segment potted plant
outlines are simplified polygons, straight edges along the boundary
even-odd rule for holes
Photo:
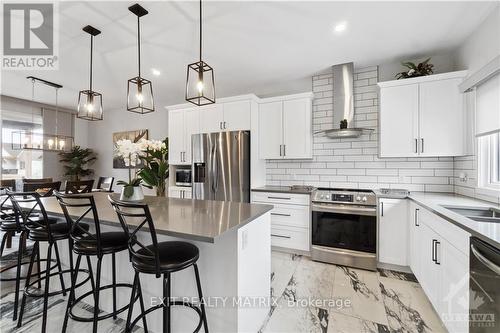
[[[79,181],[83,177],[89,176],[93,174],[93,170],[87,167],[94,163],[97,157],[93,150],[88,148],[82,148],[78,145],[73,147],[70,151],[66,152],[59,152],[60,162],[65,163],[64,167],[65,171],[64,175],[69,177],[72,180]]]
[[[118,185],[122,185],[123,187],[120,198],[120,200],[127,201],[139,201],[144,199],[144,196],[141,185],[143,180],[138,176],[135,170],[140,154],[143,152],[141,144],[143,144],[142,140],[139,142],[133,142],[127,139],[117,141],[116,146],[116,150],[117,154],[124,158],[125,164],[128,168],[128,182],[121,180],[117,182]],[[134,177],[132,177],[132,168],[134,168]]]
[[[434,65],[429,63],[429,62],[431,58],[429,58],[424,61],[420,63],[417,66],[415,63],[411,62],[406,62],[400,63],[405,67],[409,69],[407,70],[399,73],[395,76],[398,80],[401,79],[411,78],[415,77],[424,76],[428,75],[433,74],[433,69]]]
[[[168,137],[162,141],[146,140],[143,144],[145,147],[142,154],[138,157],[143,161],[144,166],[138,173],[145,184],[156,188],[156,195],[160,197],[165,197],[166,181],[169,176],[168,151]]]

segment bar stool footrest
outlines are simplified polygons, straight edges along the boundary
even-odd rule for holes
[[[39,281],[43,283],[47,276],[45,275],[33,281],[25,288],[24,293],[26,296],[33,297],[45,297],[44,293],[38,293],[30,291],[29,288],[38,283]],[[81,286],[90,280],[90,274],[89,270],[85,269],[79,269],[78,272],[87,273],[87,277],[82,281],[75,285],[75,289]],[[53,296],[69,292],[71,288],[71,283],[70,286],[64,289],[62,289],[48,293],[47,296]],[[50,274],[50,277],[67,273],[71,274],[73,272],[70,268],[59,272],[58,271]],[[41,275],[38,272],[37,275]]]
[[[74,305],[75,306],[85,298],[91,295],[95,292],[91,290],[91,291],[87,292],[75,299],[71,306],[69,313],[70,318],[76,321],[85,322],[94,322],[94,317],[83,317],[75,315],[73,312]],[[119,314],[129,308],[130,304],[129,302],[121,308],[116,310],[116,312],[113,312],[97,317],[97,321],[105,320]],[[111,284],[102,286],[98,289],[99,292],[103,290],[113,288],[113,286],[117,288],[133,288],[132,284],[118,283],[114,285]],[[134,300],[134,301],[138,299],[139,295],[137,295]]]

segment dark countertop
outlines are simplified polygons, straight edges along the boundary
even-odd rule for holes
[[[310,195],[315,189],[316,188],[311,187],[311,189],[310,189],[301,188],[295,189],[289,186],[264,186],[262,187],[254,188],[250,191],[258,192],[262,192],[281,193],[304,194]]]
[[[493,207],[500,208],[500,205],[494,203],[476,199],[452,193],[420,192],[411,192],[407,198],[411,200],[430,211],[444,219],[468,232],[473,236],[479,238],[488,243],[500,249],[500,223],[477,222],[443,207],[443,205],[448,206],[488,207]]]
[[[157,233],[192,240],[214,243],[217,238],[226,232],[243,226],[273,209],[270,205],[217,201],[184,199],[146,196],[144,200],[149,206],[154,222]],[[107,197],[109,193],[92,193],[95,199],[100,221],[104,224],[120,227],[118,218]],[[45,208],[49,214],[63,216],[62,210],[55,197],[41,198]],[[69,213],[77,217],[81,215],[81,209],[73,208]],[[111,194],[118,198],[120,194]],[[137,221],[137,225],[143,221]]]

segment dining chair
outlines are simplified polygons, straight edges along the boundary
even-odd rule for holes
[[[74,194],[89,193],[93,190],[92,189],[94,182],[94,180],[85,180],[83,181],[66,181],[65,188],[65,193],[68,194]]]

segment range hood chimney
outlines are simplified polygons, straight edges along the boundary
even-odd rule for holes
[[[314,134],[324,133],[328,138],[356,138],[366,133],[370,133],[374,129],[360,128],[354,127],[354,66],[352,62],[332,66],[333,76],[333,128],[315,132]]]

